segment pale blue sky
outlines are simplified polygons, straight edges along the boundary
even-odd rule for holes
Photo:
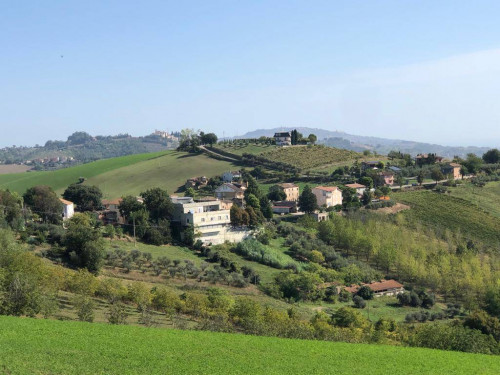
[[[75,130],[84,130],[92,134],[115,134],[123,132],[142,136],[156,129],[176,130],[189,126],[231,136],[255,129],[282,126],[309,126],[354,133],[454,145],[500,146],[500,44],[499,1],[274,1],[37,1],[5,0],[0,2],[0,146],[42,144],[48,139],[64,139]]]

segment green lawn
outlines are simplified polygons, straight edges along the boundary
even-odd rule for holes
[[[410,205],[411,209],[401,212],[404,216],[430,226],[438,230],[443,230],[448,228],[455,231],[458,230],[467,237],[480,241],[491,246],[497,247],[500,242],[500,219],[478,208],[469,201],[446,194],[441,194],[430,191],[413,191],[409,192],[392,193],[392,197],[397,201]]]
[[[8,374],[251,374],[393,374],[500,374],[500,358],[491,356],[424,349],[361,344],[353,344],[272,338],[196,331],[187,331],[126,326],[115,326],[93,323],[69,322],[10,317],[0,317],[0,347],[2,351],[0,358],[0,372]]]
[[[46,185],[50,186],[56,190],[60,190],[65,188],[72,183],[77,182],[79,177],[90,178],[109,171],[128,166],[147,160],[153,159],[164,155],[168,152],[162,151],[162,152],[142,154],[130,155],[116,158],[100,160],[98,161],[54,171],[27,172],[21,173],[0,175],[0,189],[9,189],[20,193],[24,193],[29,188],[36,185]]]

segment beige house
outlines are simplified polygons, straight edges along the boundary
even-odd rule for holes
[[[323,206],[330,207],[342,204],[342,193],[338,187],[332,187],[318,186],[312,189],[312,193],[316,196],[318,206]]]
[[[289,146],[292,144],[291,139],[291,133],[289,132],[278,132],[274,134],[274,138],[277,146]]]
[[[191,197],[172,197],[172,202],[174,206],[174,212],[172,221],[180,223],[184,228],[193,224],[196,237],[206,244],[220,244],[226,241],[233,242],[238,242],[250,235],[250,231],[246,229],[236,229],[231,227],[230,220],[230,211],[225,203],[218,200],[195,202]]]
[[[244,190],[245,190],[244,186],[238,186],[234,184],[230,183],[224,183],[216,189],[215,190],[215,194],[218,199],[224,200],[243,199],[244,197]]]
[[[442,173],[449,178],[455,179],[460,179],[461,175],[460,171],[462,166],[460,164],[456,163],[449,163],[443,166],[442,167]]]
[[[291,201],[295,202],[298,201],[299,197],[299,186],[292,183],[282,183],[277,185],[277,187],[283,191],[286,195],[286,201]]]

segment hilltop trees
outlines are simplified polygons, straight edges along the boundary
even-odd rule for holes
[[[21,228],[23,223],[22,216],[22,198],[16,193],[11,193],[10,191],[6,191],[0,190],[0,227],[4,227],[3,223],[7,225],[16,230]]]
[[[63,194],[63,198],[72,202],[76,205],[76,210],[80,212],[94,211],[101,208],[102,192],[98,187],[94,186],[90,186],[78,184],[72,184],[65,190]]]
[[[62,222],[62,212],[63,206],[56,194],[51,187],[40,185],[28,189],[23,196],[24,202],[31,208],[32,212],[38,215],[46,223],[58,224]]]
[[[483,154],[482,158],[485,163],[493,164],[500,163],[500,150],[496,149],[492,149]]]
[[[208,133],[206,134],[202,132],[200,134],[201,143],[205,145],[206,144],[210,144],[210,146],[213,146],[213,144],[217,143],[218,137],[213,133]]]

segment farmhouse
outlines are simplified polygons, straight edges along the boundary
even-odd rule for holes
[[[274,138],[277,146],[289,146],[292,144],[291,139],[291,133],[289,132],[278,132],[274,134]]]
[[[218,199],[224,200],[243,199],[244,197],[244,191],[247,189],[243,186],[238,184],[229,183],[225,183],[215,189],[215,194]]]
[[[366,186],[358,183],[353,183],[351,184],[346,184],[345,186],[349,188],[355,189],[357,194],[358,195],[362,195],[366,189]]]
[[[225,182],[231,183],[231,182],[240,180],[242,176],[240,171],[227,171],[222,174],[222,181]]]
[[[364,161],[361,163],[361,167],[364,172],[364,170],[373,169],[378,169],[378,165],[381,163],[378,161]]]
[[[342,193],[338,187],[332,187],[318,186],[312,189],[312,193],[316,196],[318,206],[323,206],[330,207],[342,204]]]
[[[277,201],[279,202],[274,202],[272,207],[273,213],[282,214],[286,214],[293,213],[297,212],[297,202],[293,201]]]
[[[442,162],[443,159],[444,158],[433,153],[428,153],[430,154],[418,154],[415,158],[415,162],[417,166],[420,166],[428,164],[433,164]]]
[[[201,241],[206,244],[220,244],[226,241],[233,242],[238,242],[250,235],[250,231],[243,229],[235,229],[230,226],[230,209],[221,209],[226,206],[219,200],[196,202],[191,197],[171,197],[174,208],[174,212],[172,222],[177,222],[183,227],[187,227],[193,225],[196,233]]]
[[[443,165],[441,168],[443,174],[449,178],[456,179],[460,179],[461,177],[461,172],[460,174],[461,169],[461,165],[457,163],[450,163]]]
[[[299,197],[299,186],[293,183],[283,183],[276,185],[276,186],[286,194],[286,201],[291,201],[295,202],[298,201]]]
[[[344,289],[353,294],[357,292],[361,286],[368,286],[374,293],[375,297],[386,296],[394,296],[403,292],[404,292],[404,288],[402,284],[392,279],[388,280],[382,280],[379,282],[375,282],[368,284],[364,283],[360,286],[361,285],[352,285],[349,287],[345,287]]]
[[[378,174],[381,176],[382,176],[386,185],[390,185],[390,186],[394,184],[394,173],[389,171],[383,171]]]
[[[62,204],[63,204],[63,208],[62,213],[63,220],[67,220],[74,216],[74,203],[70,201],[60,198],[59,199]]]

